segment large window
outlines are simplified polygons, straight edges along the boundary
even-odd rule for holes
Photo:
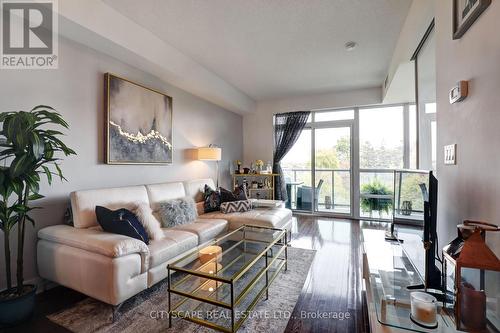
[[[392,204],[394,188],[394,169],[408,168],[411,157],[404,154],[409,155],[412,151],[409,140],[405,143],[405,128],[411,129],[409,105],[404,105],[391,106],[359,109],[359,132],[360,188],[359,193],[360,217],[365,217],[387,219],[392,217]],[[408,122],[406,127],[404,121]],[[415,121],[412,126],[416,126]]]
[[[391,217],[393,212],[392,203],[394,188],[393,169],[415,168],[417,163],[417,118],[415,105],[404,104],[398,105],[356,108],[337,110],[327,110],[313,111],[308,123],[294,146],[281,162],[285,175],[289,198],[287,205],[294,210],[360,217],[366,217],[386,219]]]
[[[359,115],[360,157],[360,169],[389,169],[402,168],[404,165],[404,135],[403,106],[396,106],[392,107],[370,108],[359,110]]]

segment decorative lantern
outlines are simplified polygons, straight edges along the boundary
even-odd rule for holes
[[[456,329],[464,331],[497,331],[500,327],[500,261],[485,243],[485,231],[500,231],[497,226],[483,222],[465,221],[463,225],[458,225],[458,237],[449,244],[443,248],[443,284],[445,295],[444,309],[453,310]]]

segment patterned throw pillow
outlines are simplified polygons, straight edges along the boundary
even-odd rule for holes
[[[243,184],[234,189],[234,191],[232,192],[221,187],[219,188],[221,200],[221,203],[233,201],[249,200],[248,199],[246,191],[246,186]]]
[[[98,223],[99,223],[104,231],[127,236],[140,240],[149,245],[149,238],[144,228],[132,212],[124,208],[113,211],[101,206],[96,206],[95,211]]]
[[[210,186],[206,185],[205,184],[203,196],[204,194],[204,212],[206,213],[210,212],[219,211],[220,209],[221,199],[219,191],[213,190]]]
[[[244,212],[248,211],[252,209],[252,202],[249,200],[242,200],[238,201],[223,202],[220,207],[222,213],[226,214],[230,213],[239,212]]]
[[[197,218],[197,214],[196,205],[193,199],[189,197],[174,199],[159,203],[158,206],[158,214],[161,220],[161,224],[163,228],[167,228],[189,223],[193,222]]]

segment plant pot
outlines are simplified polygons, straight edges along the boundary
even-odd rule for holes
[[[18,297],[6,299],[4,300],[0,298],[0,326],[12,326],[18,324],[27,320],[31,318],[34,311],[35,305],[36,285],[25,285],[25,288],[32,288],[24,294]]]

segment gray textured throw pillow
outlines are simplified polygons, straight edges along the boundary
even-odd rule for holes
[[[183,197],[185,198],[174,199],[159,203],[157,211],[159,216],[161,220],[161,224],[163,228],[167,228],[189,223],[193,222],[197,217],[196,205],[193,199],[189,197]]]

